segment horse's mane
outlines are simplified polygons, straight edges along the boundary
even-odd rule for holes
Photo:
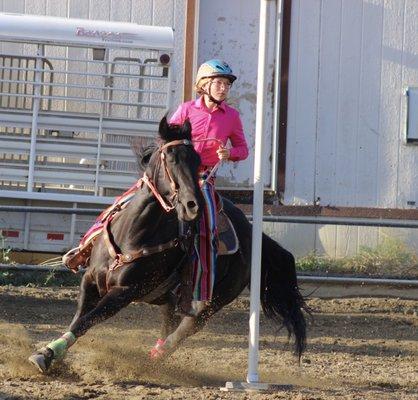
[[[138,168],[140,173],[144,172],[148,165],[152,155],[158,148],[161,143],[176,140],[180,140],[184,139],[191,140],[191,126],[189,120],[186,120],[183,125],[175,124],[168,124],[166,116],[160,121],[158,134],[157,138],[137,138],[132,141],[131,147],[135,155],[136,155]]]

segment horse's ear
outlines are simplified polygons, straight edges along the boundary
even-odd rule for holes
[[[165,115],[161,120],[159,126],[159,134],[162,139],[165,139],[167,136],[168,129],[167,116]]]
[[[183,137],[184,137],[190,140],[191,138],[191,129],[192,131],[191,125],[189,119],[186,119],[182,126],[181,130]]]

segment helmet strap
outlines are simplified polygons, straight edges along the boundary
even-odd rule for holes
[[[212,82],[211,80],[209,83],[209,90],[208,92],[202,89],[201,89],[203,93],[207,95],[209,97],[210,101],[214,103],[219,106],[223,101],[216,100],[211,94],[211,90]]]

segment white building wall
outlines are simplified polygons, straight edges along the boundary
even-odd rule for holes
[[[291,28],[288,125],[285,203],[301,205],[312,204],[316,201],[323,206],[377,207],[386,208],[415,208],[418,204],[418,146],[405,143],[406,105],[404,91],[409,86],[418,86],[418,2],[406,0],[293,0]],[[363,245],[373,246],[386,237],[398,236],[417,249],[417,231],[336,226],[309,228],[299,225],[292,228],[275,225],[272,229],[273,234],[297,253],[305,253],[314,247],[331,255],[342,256],[354,253]]]
[[[418,64],[415,57],[418,52],[418,2],[405,0],[355,0],[351,1],[335,0],[293,0],[292,13],[290,63],[287,165],[285,204],[313,204],[319,197],[320,205],[396,208],[409,208],[408,202],[415,201],[418,205],[418,147],[405,142],[406,102],[404,92],[408,86],[418,86]]]

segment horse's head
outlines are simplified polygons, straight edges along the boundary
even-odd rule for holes
[[[175,206],[179,219],[186,221],[193,221],[199,217],[203,198],[198,182],[198,170],[200,163],[200,158],[194,149],[191,140],[191,126],[188,120],[182,125],[173,125],[167,123],[166,116],[160,121],[159,130],[160,145],[152,155],[149,162],[147,170],[162,196]]]

